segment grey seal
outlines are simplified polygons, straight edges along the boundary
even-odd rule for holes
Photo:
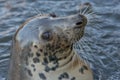
[[[13,39],[13,43],[12,47],[13,47],[11,55],[10,67],[9,74],[9,80],[93,80],[93,75],[89,65],[87,65],[85,61],[82,60],[78,54],[74,49],[73,46],[76,42],[80,40],[84,34],[84,30],[87,23],[87,19],[84,15],[78,14],[74,14],[76,15],[72,15],[64,17],[57,17],[50,15],[40,16],[36,16],[28,20],[24,23],[21,26],[17,31]]]

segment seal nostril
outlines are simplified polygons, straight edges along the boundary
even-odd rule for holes
[[[81,22],[77,22],[76,25],[80,25],[84,22],[79,21]]]

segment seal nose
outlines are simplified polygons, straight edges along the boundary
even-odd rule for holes
[[[76,23],[76,25],[80,25],[84,22],[80,21]]]
[[[87,18],[83,15],[79,14],[78,16],[79,20],[76,22],[76,26],[85,26],[87,23]]]

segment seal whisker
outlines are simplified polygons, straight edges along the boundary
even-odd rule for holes
[[[90,44],[85,42],[88,42],[84,40],[86,39],[82,39],[81,41],[83,44],[83,46],[84,44],[87,49],[85,50],[89,50],[87,52],[93,53],[92,50],[88,44]]]
[[[88,11],[89,7],[88,5],[83,11],[82,13],[83,15],[87,13],[89,10]]]
[[[81,40],[81,43],[80,43],[86,55],[88,51],[87,52],[88,46],[86,46],[86,43],[85,45],[83,40]],[[86,48],[87,48],[87,49],[86,50]]]
[[[101,29],[102,25],[101,24],[91,23],[90,24],[91,26],[99,30]]]
[[[90,40],[87,39],[87,37],[84,37],[83,40],[89,45],[87,46],[91,46],[92,42],[91,44]]]
[[[92,5],[88,2],[85,3],[80,5],[80,14],[84,15],[88,14],[92,12]]]
[[[84,45],[86,51],[85,51],[85,53],[87,56],[89,56],[89,59],[94,57],[90,53],[93,53],[93,52],[89,45],[91,45],[91,43],[88,43],[88,41],[85,40],[85,39],[81,40],[83,46]],[[87,42],[87,43],[86,43]]]
[[[103,25],[97,24],[93,25],[95,26],[95,28],[100,30],[102,26]]]
[[[79,13],[82,14],[82,9],[79,9]]]
[[[84,51],[81,45],[81,43],[77,42],[75,45],[75,49],[81,50],[80,51],[80,53],[83,53]]]
[[[84,42],[79,41],[81,42],[78,43],[82,50],[83,55],[84,53],[87,54],[87,52],[83,43]]]
[[[79,42],[78,45],[80,48],[80,53],[84,53],[84,50],[81,44]]]
[[[97,28],[99,27],[100,30],[100,26],[101,26],[100,23],[102,23],[102,20],[100,20],[99,16],[96,15],[96,14],[93,14],[93,15],[87,15],[87,18],[88,18],[88,24],[87,25],[90,25]],[[98,27],[96,27],[97,25]],[[98,26],[99,25],[99,26]]]
[[[93,58],[92,54],[90,54],[88,53],[92,51],[87,51],[85,50],[86,46],[85,48],[83,47],[84,50],[83,57],[82,57],[84,61],[85,59],[86,63],[90,61],[87,60],[91,60],[89,59]],[[85,44],[80,44],[83,46]],[[88,55],[89,57],[90,58],[87,57]],[[85,57],[84,55],[85,53]]]
[[[87,12],[88,13],[84,15],[95,15],[96,13],[90,10]]]
[[[93,17],[89,18],[91,17],[88,17],[90,22],[93,23],[97,23],[95,22],[100,23],[102,22],[98,20],[100,19],[94,16]]]

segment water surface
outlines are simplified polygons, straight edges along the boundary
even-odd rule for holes
[[[94,76],[95,76],[95,80],[120,80],[120,1],[118,0],[78,0],[70,1],[65,0],[61,1],[56,0],[51,1],[45,0],[46,1],[36,0],[0,0],[0,80],[4,80],[7,76],[8,69],[9,63],[10,53],[12,38],[15,32],[22,23],[29,18],[40,13],[54,13],[59,16],[64,16],[74,14],[78,12],[78,9],[81,3],[88,2],[90,2],[93,6],[93,11],[95,12],[97,19],[94,19],[93,17],[93,24],[87,24],[85,32],[86,32],[84,37],[80,42],[81,47],[79,52],[83,58],[87,60],[93,70]]]

